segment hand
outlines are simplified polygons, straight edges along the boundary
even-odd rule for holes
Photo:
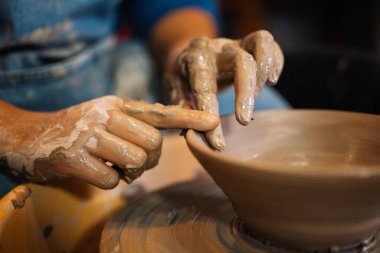
[[[19,173],[23,172],[33,181],[45,181],[58,178],[75,177],[88,182],[102,188],[112,188],[117,185],[120,177],[130,182],[141,175],[144,171],[156,165],[160,156],[162,141],[162,136],[156,128],[192,128],[201,131],[208,131],[214,129],[219,123],[218,118],[210,114],[198,111],[180,108],[179,106],[165,106],[158,104],[153,105],[142,102],[122,99],[112,96],[108,96],[89,101],[55,113],[36,113],[23,111],[18,117],[19,123],[14,122],[13,127],[18,129],[10,137],[14,139],[12,147],[0,157],[7,160],[9,167]]]
[[[235,113],[237,121],[242,125],[246,125],[251,122],[255,99],[259,94],[262,88],[265,83],[276,84],[282,71],[284,60],[282,52],[278,44],[274,40],[272,35],[268,32],[263,30],[252,33],[240,40],[232,40],[223,38],[211,39],[203,37],[193,39],[189,45],[179,54],[174,71],[167,76],[166,81],[169,87],[169,98],[172,103],[178,104],[184,106],[188,106],[190,101],[194,100],[196,109],[207,112],[219,116],[217,96],[217,88],[218,84],[229,84],[234,82],[235,86]],[[220,125],[214,130],[206,133],[206,138],[212,147],[218,150],[222,150],[225,145],[222,129]]]

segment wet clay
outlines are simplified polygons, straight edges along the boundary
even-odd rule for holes
[[[24,174],[30,179],[36,181],[44,181],[57,178],[75,177],[88,182],[102,188],[113,188],[118,182],[120,177],[130,183],[147,169],[156,165],[160,156],[162,141],[162,136],[156,128],[192,128],[202,131],[213,130],[219,123],[219,119],[208,113],[175,107],[166,107],[162,105],[149,105],[143,102],[125,101],[115,96],[107,96],[83,103],[58,112],[46,113],[38,113],[21,110],[3,102],[0,105],[0,138],[1,142],[0,157],[7,162],[8,166],[16,174]],[[132,105],[133,109],[129,109]]]
[[[164,129],[177,128],[180,126],[185,126],[185,128],[197,129],[199,131],[206,131],[211,128],[214,129],[219,123],[219,119],[213,115],[195,110],[184,109],[179,106],[165,106],[159,103],[153,104],[149,104],[142,101],[126,100],[123,106],[123,111],[127,114],[131,115],[135,118],[150,124],[158,128]]]
[[[380,189],[380,116],[367,114],[331,111],[307,110],[273,110],[254,113],[255,122],[245,127],[237,123],[232,115],[221,118],[227,144],[226,149],[221,153],[211,150],[199,134],[193,131],[188,131],[186,138],[188,145],[195,156],[231,200],[234,208],[247,227],[251,234],[277,244],[300,250],[315,250],[326,249],[336,246],[341,247],[357,243],[371,236],[380,226],[380,203],[379,199]]]
[[[243,125],[247,125],[252,119],[252,114],[255,99],[259,94],[266,81],[273,84],[277,83],[283,67],[284,61],[284,57],[279,46],[274,40],[272,35],[266,31],[262,30],[253,33],[245,37],[241,40],[232,40],[224,38],[210,39],[205,37],[195,38],[189,45],[179,56],[177,60],[177,70],[172,76],[166,77],[170,92],[169,97],[172,102],[182,105],[190,104],[189,100],[194,99],[195,107],[199,110],[208,112],[218,116],[219,114],[217,96],[218,83],[219,85],[235,83],[235,113],[237,121]],[[220,151],[225,147],[225,142],[221,125],[214,130],[206,133],[206,138],[212,147]]]
[[[105,253],[148,252],[167,253],[206,252],[225,253],[243,252],[252,253],[267,252],[288,253],[293,252],[291,248],[256,237],[249,233],[233,209],[230,201],[211,179],[205,176],[192,181],[171,186],[157,192],[149,194],[134,202],[129,204],[120,212],[108,221],[103,231],[100,246],[100,252]],[[379,234],[375,233],[366,240],[342,248],[338,247],[332,248],[336,252],[344,251],[350,253],[367,251],[378,252]],[[332,249],[328,248],[320,252],[331,252]]]
[[[13,190],[14,196],[15,197],[11,199],[12,204],[15,209],[19,209],[23,207],[28,198],[31,196],[32,192],[32,191],[29,187],[25,186],[26,187],[20,187]]]

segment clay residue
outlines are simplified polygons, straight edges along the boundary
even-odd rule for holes
[[[372,252],[379,244],[379,230],[373,234],[356,241],[352,244],[328,247],[317,249],[300,249],[283,243],[279,243],[271,238],[260,236],[258,232],[254,230],[248,231],[245,225],[235,212],[228,198],[213,181],[203,178],[168,187],[157,192],[151,193],[129,204],[117,215],[111,218],[106,225],[103,231],[100,247],[100,253],[117,252],[121,253],[130,252],[150,252],[152,248],[156,253],[197,252],[226,253],[245,252],[249,253],[268,252],[286,253],[299,252],[336,252],[340,251],[353,253],[360,252]],[[294,208],[289,211],[294,213]],[[299,241],[300,236],[295,239]]]
[[[178,64],[183,76],[186,76],[192,92],[195,104],[197,109],[207,112],[216,116],[219,116],[219,106],[217,98],[217,65],[215,52],[211,46],[208,38],[201,37],[195,39],[190,43],[189,47],[182,52],[178,59],[179,63]],[[225,145],[222,129],[219,125],[217,128],[206,133],[206,137],[212,147],[218,150],[222,150]]]
[[[27,43],[47,43],[47,42],[56,40],[62,37],[63,38],[64,36],[69,38],[70,39],[74,39],[75,35],[72,21],[70,19],[66,19],[61,23],[56,24],[51,26],[40,28],[36,30],[29,34],[24,35],[21,39],[22,42]]]
[[[147,195],[129,205],[121,212],[107,223],[103,233],[100,248],[100,253],[117,252],[121,253],[128,252],[148,252],[152,249],[156,252],[176,253],[199,252],[221,253],[242,252],[252,253],[263,252],[272,252],[277,249],[266,245],[250,237],[243,228],[241,222],[237,217],[228,199],[214,183],[208,178],[200,178],[193,181],[168,187],[158,192]],[[290,253],[285,250],[275,252],[284,253]]]
[[[89,124],[95,120],[99,124],[106,124],[109,117],[107,111],[114,108],[111,104],[107,103],[108,98],[103,101],[101,100],[94,104],[89,108],[77,108],[68,109],[65,115],[75,115],[79,113],[82,114],[77,122],[73,122],[74,127],[68,135],[64,135],[65,131],[67,131],[67,126],[64,118],[57,120],[56,124],[49,127],[38,136],[32,143],[28,144],[28,148],[27,153],[7,152],[5,156],[8,162],[8,166],[20,172],[25,171],[30,175],[34,175],[34,163],[36,159],[41,159],[48,158],[56,149],[69,149],[78,138],[81,132],[89,130]],[[67,116],[63,115],[61,116],[65,117]]]
[[[182,108],[179,106],[165,106],[159,103],[153,104],[148,104],[144,102],[140,101],[126,100],[123,107],[123,110],[126,114],[158,128],[166,129],[179,128],[189,128],[194,129],[200,131],[207,131],[216,127],[219,123],[219,119],[210,113],[187,109]]]
[[[178,56],[176,69],[172,75],[166,78],[169,88],[171,102],[185,106],[194,102],[197,109],[203,111],[219,116],[217,95],[218,85],[223,85],[235,83],[235,115],[238,122],[243,125],[248,125],[252,119],[252,113],[254,106],[255,99],[261,91],[264,84],[268,81],[273,84],[277,82],[281,73],[284,62],[284,58],[280,48],[268,31],[261,30],[252,33],[240,40],[234,40],[223,38],[212,39],[204,37],[195,38],[189,44]],[[215,149],[220,151],[225,148],[225,142],[221,125],[215,129],[205,133],[206,138],[209,144]]]
[[[20,187],[13,191],[11,192],[14,194],[14,198],[11,199],[12,205],[13,205],[15,209],[20,209],[24,206],[27,199],[31,196],[32,192],[32,191],[29,187],[23,186],[25,187]]]

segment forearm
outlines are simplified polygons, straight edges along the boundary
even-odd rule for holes
[[[189,42],[195,37],[204,36],[212,38],[217,35],[217,28],[213,17],[208,13],[200,9],[192,8],[187,8],[183,9],[180,9],[169,14],[161,18],[152,29],[151,38],[152,44],[152,48],[159,62],[164,69],[165,70],[169,70],[179,52],[188,45]]]

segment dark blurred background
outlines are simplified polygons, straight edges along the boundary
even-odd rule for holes
[[[253,31],[260,29],[267,29],[272,33],[284,51],[286,62],[283,74],[277,88],[295,108],[320,108],[356,111],[380,114],[380,0],[358,0],[354,1],[298,0],[221,0],[221,8],[224,21],[224,32],[225,37],[239,38]]]

